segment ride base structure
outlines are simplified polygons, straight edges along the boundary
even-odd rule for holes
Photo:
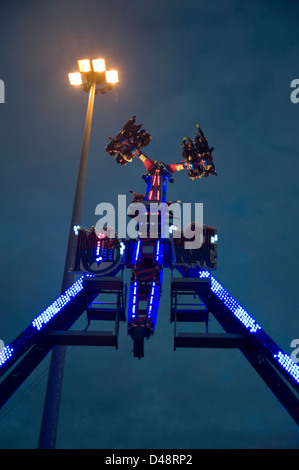
[[[106,150],[118,164],[125,165],[138,158],[147,169],[143,177],[146,184],[145,195],[133,192],[133,203],[140,214],[137,238],[120,239],[117,234],[110,238],[107,226],[100,230],[76,228],[77,238],[71,270],[78,276],[74,283],[37,316],[24,331],[0,351],[0,406],[2,407],[52,349],[55,345],[108,346],[118,349],[118,339],[120,323],[127,323],[127,331],[133,343],[133,356],[140,359],[144,356],[144,341],[153,335],[156,327],[163,282],[163,269],[171,269],[170,285],[165,287],[171,295],[170,310],[170,320],[174,327],[174,348],[238,348],[299,426],[299,367],[267,334],[255,320],[225,289],[211,274],[217,267],[217,229],[212,226],[191,224],[187,232],[176,226],[176,217],[172,212],[172,203],[166,200],[167,183],[173,183],[173,176],[177,171],[186,170],[191,180],[217,175],[212,155],[213,150],[198,125],[195,139],[184,138],[181,144],[183,161],[172,164],[150,160],[141,150],[150,143],[151,136],[137,124],[133,116],[115,138],[111,138]],[[112,325],[109,331],[72,330],[73,326],[83,313],[87,313],[88,323],[105,321]],[[179,332],[181,324],[191,326],[198,322],[204,326],[204,332]],[[209,316],[214,316],[224,333],[209,333]],[[186,233],[195,235],[196,230],[200,230],[201,242],[200,246],[193,247]],[[129,286],[124,281],[124,270],[131,272]],[[149,217],[150,213],[155,215],[154,221]]]

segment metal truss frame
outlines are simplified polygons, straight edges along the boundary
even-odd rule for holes
[[[174,349],[181,348],[235,348],[240,350],[248,361],[299,426],[299,384],[280,364],[273,353],[274,343],[265,333],[259,336],[252,332],[241,322],[237,318],[225,304],[211,289],[211,277],[199,279],[197,270],[197,277],[172,278],[171,287],[171,320],[174,324]],[[196,313],[190,314],[194,302],[186,306],[182,310],[178,298],[182,295],[190,295],[194,297],[198,305],[198,297],[201,301],[197,321],[206,322],[207,318],[202,315],[212,314],[226,333],[209,333],[206,328],[206,333],[178,333],[178,324],[182,321],[189,322],[194,320]],[[203,304],[206,309],[201,309]],[[263,342],[261,338],[268,340]],[[267,341],[272,345],[271,349]]]

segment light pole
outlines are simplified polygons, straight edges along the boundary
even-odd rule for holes
[[[112,89],[115,84],[118,83],[118,74],[116,70],[106,70],[104,59],[96,59],[91,61],[88,59],[78,60],[79,72],[69,74],[70,84],[74,86],[82,86],[83,90],[89,94],[79,167],[69,234],[65,264],[61,292],[63,292],[74,282],[74,275],[70,270],[72,266],[74,245],[75,241],[74,226],[79,225],[80,226],[86,173],[88,154],[95,95],[98,91],[103,94]],[[60,404],[62,388],[64,367],[66,351],[66,346],[57,346],[53,348],[50,367],[44,408],[39,441],[39,448],[44,449],[55,448]]]

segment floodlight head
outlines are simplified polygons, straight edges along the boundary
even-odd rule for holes
[[[76,72],[74,73],[70,73],[68,74],[69,78],[70,84],[74,86],[82,85],[82,77],[80,72]]]
[[[106,82],[109,84],[115,84],[119,82],[118,74],[117,70],[110,70],[105,72],[106,76]]]
[[[104,59],[95,59],[91,61],[93,62],[92,63],[94,72],[105,72],[106,68],[105,61]]]
[[[90,72],[91,70],[91,64],[89,59],[85,59],[81,60],[78,60],[78,63],[79,71],[84,73],[85,72]]]

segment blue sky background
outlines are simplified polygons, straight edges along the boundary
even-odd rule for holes
[[[118,195],[144,191],[143,168],[140,161],[120,168],[104,150],[109,140],[133,114],[153,138],[146,152],[149,157],[171,163],[181,160],[180,143],[185,135],[195,136],[195,124],[199,123],[215,150],[214,155],[218,176],[191,182],[185,172],[175,175],[175,184],[168,186],[168,199],[204,203],[204,222],[218,227],[218,269],[215,276],[286,353],[291,353],[290,341],[299,337],[298,308],[298,144],[299,105],[290,101],[290,82],[299,76],[299,1],[267,1],[137,0],[85,1],[13,1],[0,2],[0,77],[5,83],[5,104],[0,104],[1,277],[0,338],[9,344],[60,292],[65,254],[87,102],[87,94],[69,86],[67,74],[77,69],[77,58],[105,56],[108,67],[119,69],[120,85],[109,94],[96,96],[82,222],[86,228],[96,223],[95,206],[102,201],[116,203]],[[173,350],[173,326],[169,321],[169,273],[164,272],[163,293],[155,335],[146,343],[145,358],[139,361],[132,356],[132,344],[122,324],[119,350],[95,348],[72,348],[67,357],[57,448],[201,448],[298,448],[298,428],[239,351],[205,350]],[[0,448],[33,448],[37,446],[46,382],[47,358],[3,409],[0,430]]]

